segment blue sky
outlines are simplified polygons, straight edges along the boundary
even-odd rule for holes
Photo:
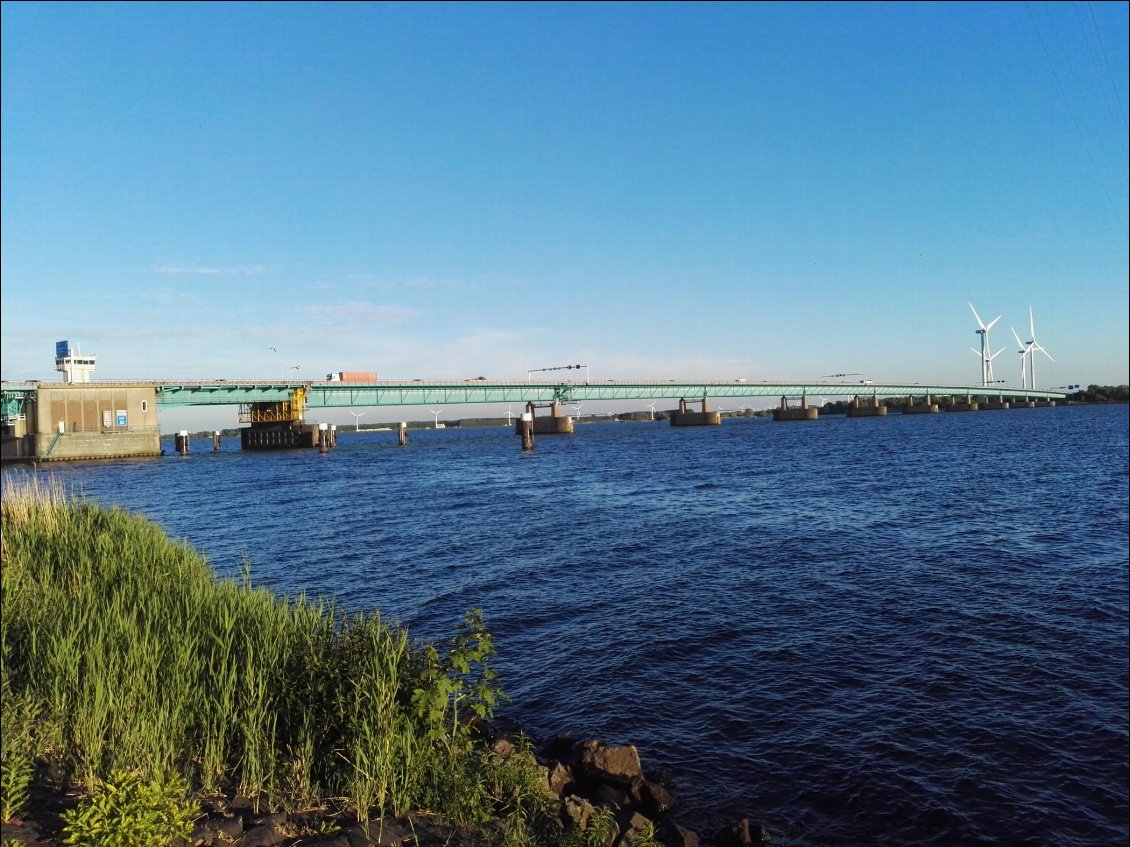
[[[1003,315],[991,335],[996,376],[1020,381],[1011,324],[1026,339],[1031,306],[1039,341],[1056,360],[1038,365],[1041,386],[1128,382],[1128,3],[794,4],[102,4],[4,3],[2,7],[2,377],[53,379],[54,342],[63,338],[98,356],[100,379],[153,379],[315,377],[336,370],[376,370],[384,378],[524,378],[528,369],[583,362],[593,378],[809,379],[853,371],[876,380],[976,384],[981,379],[970,300],[985,320]]]

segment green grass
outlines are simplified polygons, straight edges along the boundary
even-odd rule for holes
[[[271,809],[309,808],[334,803],[350,808],[361,819],[426,807],[466,824],[480,823],[501,807],[509,816],[528,805],[528,774],[515,776],[499,796],[506,777],[474,747],[466,717],[490,717],[501,692],[489,664],[494,648],[480,613],[472,612],[446,643],[413,646],[405,630],[385,623],[378,614],[347,613],[330,601],[283,597],[243,580],[219,579],[196,550],[175,541],[143,517],[64,497],[59,488],[34,482],[6,483],[2,509],[2,617],[0,621],[0,692],[5,725],[0,810],[6,819],[19,816],[34,763],[49,763],[93,799],[113,774],[176,775],[195,792],[238,792]]]

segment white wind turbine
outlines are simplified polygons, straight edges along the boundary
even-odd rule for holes
[[[355,418],[355,431],[359,431],[359,418],[367,412],[362,412],[358,413],[350,411],[350,412]]]
[[[1017,344],[1020,348],[1018,352],[1020,356],[1020,364],[1021,388],[1025,389],[1029,388],[1027,378],[1027,358],[1030,352],[1028,345],[1020,339],[1014,328],[1010,327]]]
[[[657,401],[653,400],[650,404],[647,404],[647,408],[649,408],[651,415],[651,420],[654,421],[655,419],[655,408]]]
[[[571,405],[573,405],[576,410],[576,416],[579,421],[581,417],[580,411],[581,413],[582,403],[575,403]]]
[[[975,354],[980,357],[982,366],[982,387],[987,386],[994,381],[992,370],[992,361],[1003,349],[995,354],[989,354],[990,345],[988,339],[989,332],[1000,318],[1000,314],[986,325],[980,318],[974,307],[969,303],[970,308],[980,328],[975,332],[981,336],[980,352],[975,348],[971,348]]]
[[[512,404],[509,404],[507,412],[507,425],[508,427],[512,425],[512,419],[513,415],[512,410]]]
[[[1026,351],[1029,358],[1029,375],[1032,389],[1036,389],[1035,366],[1035,352],[1042,352],[1051,362],[1055,361],[1046,350],[1038,342],[1035,335],[1032,309],[1031,306],[1029,310],[1030,316],[1030,337],[1027,343]]]
[[[435,429],[439,429],[440,427],[438,419],[438,415],[443,411],[442,409],[438,410],[432,409],[428,410],[435,415]]]

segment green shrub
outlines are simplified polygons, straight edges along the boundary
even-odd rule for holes
[[[118,772],[97,786],[93,794],[76,808],[64,814],[63,844],[87,847],[167,847],[189,837],[198,811],[196,805],[187,799],[187,785],[179,775],[168,774],[145,777],[140,772]]]

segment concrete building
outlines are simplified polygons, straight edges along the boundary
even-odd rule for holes
[[[161,455],[157,414],[155,385],[139,383],[76,383],[40,383],[29,397],[20,416],[9,416],[0,435],[0,451],[4,460],[55,461]]]

